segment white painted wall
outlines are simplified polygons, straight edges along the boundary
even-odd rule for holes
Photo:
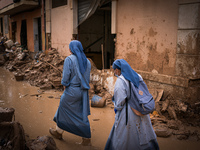
[[[51,40],[52,48],[56,48],[61,55],[65,56],[69,56],[69,44],[72,38],[73,30],[73,10],[70,5],[68,2],[68,5],[63,6],[51,9]]]

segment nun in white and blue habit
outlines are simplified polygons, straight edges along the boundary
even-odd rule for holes
[[[159,148],[156,137],[156,135],[153,129],[149,115],[137,116],[132,110],[128,102],[126,105],[126,98],[130,98],[129,81],[137,87],[139,86],[140,80],[143,80],[141,76],[134,71],[127,62],[123,59],[119,59],[114,61],[113,66],[112,66],[115,71],[116,67],[117,69],[121,70],[121,75],[119,75],[116,81],[114,91],[114,109],[116,114],[115,117],[115,121],[107,141],[105,148],[105,150],[158,150]]]
[[[72,40],[69,45],[69,49],[70,49],[72,54],[65,59],[63,69],[63,74],[61,84],[66,87],[65,88],[64,92],[61,97],[59,106],[53,120],[57,123],[57,126],[56,131],[51,129],[50,133],[57,138],[61,139],[62,137],[62,130],[69,132],[82,137],[85,138],[91,138],[90,124],[88,119],[88,115],[90,115],[90,109],[88,91],[90,87],[89,84],[90,78],[90,74],[91,66],[90,62],[86,57],[83,51],[82,43],[76,40]]]

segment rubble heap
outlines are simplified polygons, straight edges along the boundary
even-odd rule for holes
[[[172,97],[170,93],[164,92],[163,90],[159,89],[150,89],[155,101],[155,106],[156,106],[155,110],[150,116],[152,123],[154,129],[157,136],[160,137],[169,137],[173,135],[178,139],[180,140],[193,139],[199,141],[200,139],[200,131],[198,127],[200,126],[200,122],[199,113],[196,113],[194,109],[188,104],[185,103],[179,99],[178,100]],[[157,95],[154,93],[157,92]]]
[[[55,142],[53,138],[49,136],[38,136],[37,139],[30,139],[25,133],[22,125],[18,122],[13,119],[14,113],[15,112],[14,108],[4,108],[0,107],[0,114],[1,118],[0,123],[0,149],[5,150],[58,150],[58,149]]]
[[[62,88],[61,84],[62,72],[64,60],[59,54],[56,49],[53,48],[48,51],[47,54],[40,52],[36,53],[35,55],[27,50],[13,44],[10,48],[13,47],[10,50],[6,48],[3,54],[1,54],[0,60],[0,64],[13,73],[17,81],[24,80],[28,81],[31,85],[39,87],[42,89],[50,89],[55,88],[57,89]]]

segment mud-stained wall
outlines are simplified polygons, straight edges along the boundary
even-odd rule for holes
[[[16,22],[17,24],[16,37],[16,41],[21,42],[20,40],[21,24],[22,20],[26,20],[27,26],[27,43],[28,49],[32,52],[34,52],[34,35],[33,24],[34,18],[38,18],[41,17],[41,25],[42,23],[41,27],[42,33],[41,32],[42,40],[42,50],[45,50],[45,38],[44,21],[43,15],[41,13],[41,8],[39,8],[33,11],[22,13],[10,17],[10,28],[12,22]],[[10,35],[12,35],[12,29],[10,29]]]
[[[176,52],[177,38],[177,31],[178,9],[178,0],[168,0],[170,1],[156,0],[149,1],[143,0],[127,0],[121,1],[119,0],[117,10],[117,31],[116,54],[116,58],[123,58],[135,69],[151,72],[155,72],[161,74],[171,75],[175,75]]]
[[[70,7],[70,5],[64,5],[66,6],[62,6],[55,8],[54,7],[51,11],[51,41],[52,47],[57,49],[61,55],[66,56],[70,55],[69,54],[69,44],[72,38],[73,30],[73,11]]]
[[[162,88],[166,91],[170,92],[175,98],[179,98],[189,103],[194,103],[199,101],[200,93],[199,81],[200,79],[200,55],[199,51],[200,35],[200,0],[168,0],[170,1],[156,0],[149,1],[141,0],[126,0],[122,1],[118,0],[117,11],[117,31],[116,52],[115,54],[116,58],[123,58],[128,61],[132,68],[142,74],[149,88]]]
[[[176,69],[176,75],[178,76],[195,79],[200,79],[200,0],[180,0],[179,3],[179,9],[178,30],[178,35],[177,48]]]

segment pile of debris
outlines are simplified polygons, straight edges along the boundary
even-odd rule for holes
[[[63,88],[61,84],[62,74],[64,59],[65,58],[61,57],[56,49],[52,48],[45,52],[39,52],[35,54],[27,50],[22,48],[18,43],[13,43],[12,40],[8,40],[5,38],[2,39],[2,46],[6,49],[3,51],[1,51],[0,64],[10,71],[14,74],[16,80],[19,81],[24,80],[29,82],[33,86],[41,87],[39,88],[45,90],[54,88],[63,90]],[[104,82],[109,75],[112,71],[108,70],[98,70],[92,60],[88,58],[90,61],[92,66],[91,71],[91,76],[98,76],[98,79],[91,80],[90,85],[89,95],[91,100],[94,95],[100,96],[100,102],[90,104],[95,107],[103,107],[110,104],[112,108],[113,107],[111,99],[113,94],[107,91],[106,87],[103,86]]]
[[[114,108],[114,103],[113,105],[112,99],[114,92],[115,83],[118,77],[114,76],[114,71],[112,67],[109,69],[105,69],[99,70],[94,63],[89,57],[88,59],[90,60],[91,64],[90,81],[89,99],[91,100],[91,106],[94,107],[101,107],[108,106],[106,107]]]
[[[200,120],[199,115],[198,113],[194,113],[194,111],[189,104],[184,103],[183,101],[174,99],[171,95],[170,93],[165,92],[161,89],[150,89],[150,92],[153,96],[155,101],[156,107],[155,111],[151,114],[150,115],[151,120],[156,134],[159,137],[169,137],[173,135],[176,136],[177,139],[181,140],[192,139],[198,141],[200,140],[200,130],[196,128],[191,128],[194,127],[199,127],[200,125]],[[196,121],[195,122],[188,119],[191,118]]]
[[[62,88],[61,84],[62,72],[64,60],[59,54],[56,49],[50,49],[46,54],[43,52],[39,52],[35,54],[28,51],[28,50],[24,49],[19,45],[13,44],[12,40],[9,40],[3,43],[6,48],[4,52],[5,53],[1,53],[0,62],[0,64],[6,66],[4,67],[13,73],[17,81],[24,80],[28,81],[31,85],[39,87],[42,89],[50,89],[54,88],[58,89]]]
[[[13,118],[15,110],[14,108],[4,108],[0,107],[0,149],[5,150],[13,150],[11,149],[22,150],[58,150],[58,149],[55,142],[53,138],[49,136],[40,136],[36,138],[38,139],[32,139],[26,138],[23,127],[20,123],[13,120]]]

